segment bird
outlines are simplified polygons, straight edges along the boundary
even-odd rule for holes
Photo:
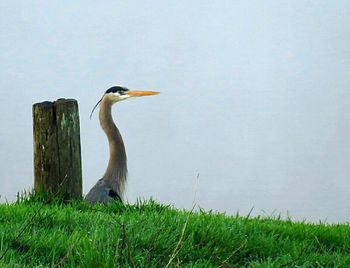
[[[101,99],[95,105],[90,115],[91,120],[94,111],[98,105],[100,105],[99,116],[100,125],[107,137],[109,146],[109,161],[105,172],[101,179],[98,180],[84,198],[91,204],[101,203],[106,204],[112,201],[117,200],[123,203],[124,197],[124,192],[127,179],[127,159],[126,152],[123,140],[118,128],[113,120],[112,113],[112,106],[116,103],[130,98],[155,95],[160,93],[156,91],[152,91],[130,90],[123,86],[113,86],[107,89]]]

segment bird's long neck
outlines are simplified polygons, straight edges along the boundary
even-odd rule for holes
[[[113,121],[112,112],[112,102],[106,98],[103,98],[100,104],[100,108],[99,115],[100,124],[106,135],[108,139],[109,145],[109,153],[110,153],[108,165],[104,175],[102,179],[109,183],[113,190],[117,192],[121,196],[123,195],[127,174],[127,161],[125,149],[123,141],[120,133],[118,129]]]

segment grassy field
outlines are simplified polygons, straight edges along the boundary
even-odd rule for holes
[[[118,202],[105,206],[90,206],[83,202],[65,205],[58,203],[44,204],[38,201],[25,200],[12,204],[0,204],[0,267],[350,267],[350,225],[315,225],[263,218],[245,218],[238,216],[229,217],[218,213],[180,211],[151,201],[134,205],[124,206]]]

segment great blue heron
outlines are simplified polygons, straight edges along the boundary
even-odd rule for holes
[[[109,147],[109,160],[107,168],[103,176],[91,189],[85,197],[87,201],[93,204],[96,203],[107,203],[116,199],[123,200],[123,196],[127,175],[127,161],[125,149],[122,137],[112,118],[112,105],[117,102],[133,97],[138,97],[159,94],[159,92],[151,91],[142,91],[130,90],[121,86],[113,86],[107,90],[99,102],[95,106],[92,111],[90,117],[90,119],[96,107],[100,104],[99,118],[100,124],[108,139]]]

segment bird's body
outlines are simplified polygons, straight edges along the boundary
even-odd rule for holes
[[[107,168],[103,176],[91,189],[85,197],[87,201],[93,204],[96,203],[107,203],[116,199],[122,201],[127,177],[127,160],[126,153],[122,137],[116,125],[113,120],[112,113],[112,107],[114,103],[128,98],[158,94],[158,92],[148,91],[129,91],[127,88],[116,86],[107,90],[101,100],[96,105],[94,110],[99,103],[100,105],[99,118],[101,126],[107,137],[109,145],[109,160]]]

